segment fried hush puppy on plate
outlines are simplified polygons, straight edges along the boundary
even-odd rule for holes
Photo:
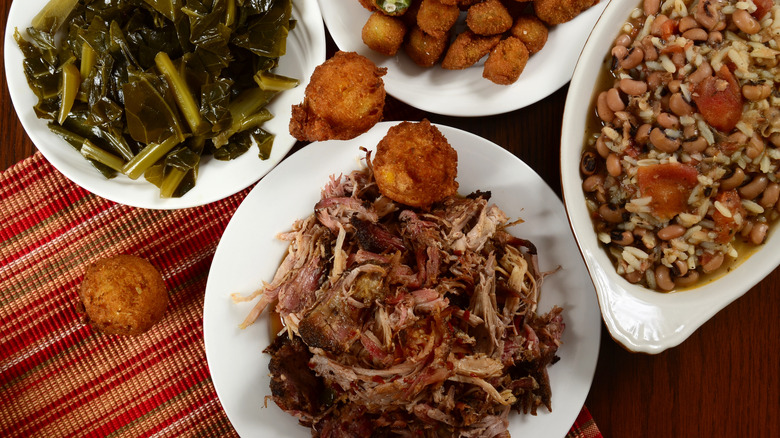
[[[99,260],[88,267],[79,291],[80,304],[79,311],[86,314],[86,322],[99,331],[110,334],[127,335],[138,335],[146,331],[162,319],[169,302],[167,290],[161,275],[153,265],[143,258],[131,255],[123,254]]]
[[[457,153],[440,131],[426,119],[419,122],[403,122],[390,128],[387,134],[378,144],[372,166],[378,189],[383,195],[397,202],[414,207],[428,208],[432,204],[456,193],[458,188],[457,177]]]
[[[345,52],[339,51],[334,56],[315,68],[304,94],[304,100],[301,104],[293,105],[290,126],[290,134],[300,141],[349,140],[367,131],[382,119],[386,94],[382,77],[386,72],[386,68],[379,68],[370,60],[354,52]]]

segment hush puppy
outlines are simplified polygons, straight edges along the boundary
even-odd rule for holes
[[[403,43],[406,32],[406,27],[400,18],[389,16],[377,11],[372,13],[362,29],[362,40],[367,47],[384,55],[389,56],[394,56]]]
[[[382,77],[386,72],[386,68],[378,68],[372,61],[354,52],[339,52],[315,68],[304,94],[304,102],[292,106],[292,115],[289,127],[291,135],[300,141],[346,140],[351,139],[367,131],[382,119],[386,94]]]
[[[104,333],[124,335],[138,335],[146,331],[161,320],[168,305],[168,294],[163,280],[159,272],[145,259],[130,255],[119,255],[99,260],[88,268],[79,291],[79,296],[88,322],[96,329]]]
[[[387,134],[378,144],[375,157],[372,163],[374,175],[379,191],[385,196],[395,201],[409,206],[427,208],[434,203],[456,193],[458,188],[457,177],[457,154],[440,131],[427,120],[423,120],[419,123],[403,122],[390,128]]]
[[[529,58],[529,52],[525,45],[517,38],[510,36],[505,39],[500,41],[496,47],[490,53],[484,65],[483,73],[483,77],[499,85],[509,85],[517,81],[525,67]]]

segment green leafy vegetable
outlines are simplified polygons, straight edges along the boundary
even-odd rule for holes
[[[135,180],[142,176],[159,187],[162,197],[181,196],[194,186],[203,154],[213,154],[221,160],[235,159],[257,144],[261,160],[269,158],[274,136],[260,127],[274,116],[264,107],[280,92],[298,85],[298,81],[272,72],[286,51],[286,37],[296,24],[291,15],[293,0],[51,0],[36,17],[24,36],[17,30],[14,36],[24,56],[24,70],[28,83],[39,100],[34,109],[38,117],[49,120],[49,128],[79,151],[107,178],[120,172]]]

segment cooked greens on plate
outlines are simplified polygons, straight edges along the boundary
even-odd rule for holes
[[[180,197],[194,186],[202,156],[210,155],[219,160],[231,160],[246,152],[254,144],[258,144],[260,160],[269,157],[275,135],[261,127],[274,116],[265,106],[279,93],[298,85],[298,80],[273,73],[280,57],[285,54],[287,34],[295,27],[291,0],[51,0],[35,17],[24,35],[17,29],[14,36],[24,56],[24,71],[28,83],[39,100],[33,109],[39,118],[49,120],[49,128],[73,146],[105,176],[111,178],[121,173],[132,179],[143,177],[160,188],[161,197]]]

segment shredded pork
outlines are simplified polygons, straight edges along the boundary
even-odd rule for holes
[[[556,354],[564,327],[559,306],[540,316],[536,311],[544,273],[539,270],[535,247],[528,241],[514,237],[505,230],[512,224],[498,207],[489,203],[490,193],[477,192],[467,197],[450,197],[426,210],[413,209],[390,201],[378,192],[370,168],[329,180],[311,217],[296,222],[291,231],[280,236],[291,244],[273,280],[247,299],[259,300],[244,324],[251,324],[271,303],[286,327],[265,351],[271,354],[272,400],[320,437],[415,436],[506,437],[510,409],[535,415],[541,405],[551,410],[551,391],[546,367],[558,360]]]

